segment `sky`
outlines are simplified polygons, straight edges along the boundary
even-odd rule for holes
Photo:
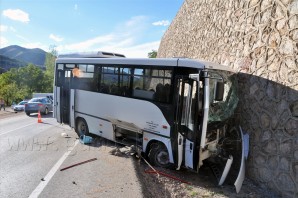
[[[40,48],[48,52],[53,45],[59,54],[78,52],[90,52],[101,51],[121,53],[130,58],[145,58],[153,50],[158,50],[159,45],[163,35],[176,15],[182,5],[184,0],[0,0],[1,17],[0,20],[0,48],[12,45],[18,45],[27,48]]]

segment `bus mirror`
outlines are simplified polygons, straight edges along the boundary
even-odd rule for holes
[[[223,101],[224,91],[224,82],[217,81],[215,89],[215,101]]]

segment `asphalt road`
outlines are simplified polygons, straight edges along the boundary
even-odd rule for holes
[[[141,185],[136,175],[132,158],[115,156],[111,155],[110,151],[116,147],[113,144],[100,139],[93,145],[84,145],[79,142],[74,131],[67,126],[58,124],[51,114],[47,116],[42,116],[43,123],[37,123],[37,115],[27,116],[23,113],[18,113],[6,112],[5,117],[2,111],[0,115],[0,197],[12,197],[16,198],[21,197],[143,197]],[[76,166],[60,172],[61,169],[96,157],[94,161]],[[66,133],[67,137],[60,135]]]

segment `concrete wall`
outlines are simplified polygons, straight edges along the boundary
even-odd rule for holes
[[[284,197],[298,197],[298,62],[298,0],[185,0],[185,1],[172,23],[164,35],[158,51],[158,57],[183,57],[204,59],[230,66],[239,72],[240,96],[240,102],[238,112],[241,124],[244,130],[250,134],[250,153],[247,168],[247,176],[261,185],[267,186]]]

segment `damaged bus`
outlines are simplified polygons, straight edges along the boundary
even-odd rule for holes
[[[178,171],[182,166],[197,172],[203,164],[209,164],[218,179],[219,185],[223,184],[232,167],[237,169],[234,179],[237,193],[240,189],[244,179],[245,159],[243,134],[240,127],[233,127],[233,114],[238,102],[237,91],[237,81],[233,72],[228,67],[214,63],[199,60],[182,58],[156,59],[145,59],[126,58],[122,55],[102,52],[94,55],[86,55],[76,54],[59,56],[56,61],[55,72],[54,99],[54,116],[58,122],[66,124],[75,129],[79,136],[91,134],[97,135],[112,141],[127,145],[136,145],[153,165],[163,167],[175,167]]]

